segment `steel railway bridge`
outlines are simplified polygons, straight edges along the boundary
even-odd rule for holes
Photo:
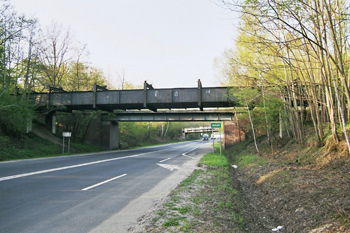
[[[46,118],[46,124],[55,134],[55,111],[65,111],[70,112],[76,110],[101,110],[114,113],[112,117],[107,117],[102,119],[106,133],[110,136],[103,139],[109,141],[105,146],[111,149],[119,147],[119,133],[118,122],[125,121],[228,121],[232,121],[234,116],[233,112],[224,109],[230,108],[237,105],[237,99],[230,95],[228,87],[202,87],[202,83],[198,79],[198,85],[194,88],[168,88],[156,89],[145,81],[143,89],[123,90],[107,90],[105,86],[94,85],[93,91],[67,92],[61,89],[53,88],[47,93],[35,93],[31,94],[32,103],[39,109],[46,110],[50,110]]]

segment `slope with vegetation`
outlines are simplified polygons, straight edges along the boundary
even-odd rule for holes
[[[346,126],[349,122],[350,116],[350,100],[349,83],[350,71],[348,34],[349,24],[349,13],[348,2],[343,0],[332,0],[328,1],[318,0],[270,1],[252,1],[248,0],[240,1],[222,0],[223,4],[230,9],[241,13],[240,32],[234,48],[225,52],[225,57],[222,66],[223,84],[233,86],[233,94],[239,97],[241,105],[246,109],[246,113],[239,116],[250,120],[250,125],[246,130],[253,138],[260,134],[267,134],[269,142],[279,140],[277,136],[282,131],[283,137],[291,137],[300,145],[306,144],[304,136],[311,125],[318,145],[323,146],[326,142],[324,123],[328,125],[332,133],[332,146],[338,147],[343,141],[350,152],[350,145]]]
[[[181,183],[163,202],[161,206],[141,220],[139,225],[130,231],[135,232],[273,232],[272,230],[282,232],[306,232],[313,233],[350,232],[350,172],[349,157],[333,152],[328,152],[323,148],[314,148],[315,139],[305,137],[311,144],[301,150],[294,140],[284,141],[284,146],[276,147],[275,154],[271,153],[270,146],[266,136],[258,139],[260,147],[260,155],[256,152],[254,142],[248,141],[238,144],[226,151],[224,157],[219,154],[207,154],[198,164],[199,168],[188,178]]]
[[[349,31],[349,13],[348,0],[294,0],[290,1],[258,0],[221,0],[222,6],[241,13],[239,34],[234,48],[225,52],[222,65],[222,85],[232,86],[231,94],[239,98],[240,107],[236,112],[237,125],[244,131],[247,141],[230,149],[225,152],[228,163],[224,165],[209,165],[204,169],[197,171],[171,194],[162,207],[153,214],[144,223],[142,229],[147,232],[269,232],[273,231],[290,232],[350,232],[350,192],[349,188],[350,174],[349,156],[350,144],[348,135],[350,118],[350,103],[349,80],[350,76]],[[232,164],[238,165],[238,169],[231,167]]]

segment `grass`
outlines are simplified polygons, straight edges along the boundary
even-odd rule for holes
[[[174,217],[176,218],[172,218],[167,221],[164,223],[163,222],[163,226],[169,227],[172,226],[179,226],[180,224],[180,222],[178,222],[184,218],[178,217]]]
[[[204,165],[216,167],[222,167],[226,168],[230,165],[229,164],[227,157],[222,154],[221,156],[220,153],[215,152],[217,153],[209,153],[204,155],[201,160],[200,159],[199,165]],[[215,151],[219,151],[218,150],[220,146],[218,143],[215,143]]]
[[[77,154],[84,153],[89,153],[105,151],[107,150],[98,146],[72,141],[70,143],[70,153],[67,153],[67,142],[65,149],[66,153],[62,153],[62,147],[54,144],[46,139],[41,138],[31,133],[28,134],[24,134],[19,138],[15,138],[7,136],[0,134],[0,161],[4,161],[26,159],[60,156]],[[181,142],[179,140],[175,142],[169,142],[157,144],[158,145],[162,145]],[[134,147],[137,148],[154,146],[156,145],[144,145],[146,146]]]
[[[200,172],[200,170],[195,170],[193,173],[193,175],[187,178],[181,182],[179,186],[182,187],[189,187],[190,189],[191,184],[193,184],[198,176]]]
[[[65,153],[62,153],[62,147],[58,145],[54,144],[47,140],[39,137],[31,133],[20,136],[20,138],[14,138],[2,135],[0,135],[0,161],[5,161],[27,159],[49,157],[70,155],[84,153],[89,153],[105,151],[107,150],[103,148],[98,146],[87,144],[71,141],[70,144],[70,153],[67,153],[67,143],[65,149]],[[171,144],[169,143],[162,143],[165,144]],[[177,143],[176,141],[171,143]]]
[[[240,153],[239,155],[235,157],[235,161],[237,162],[239,166],[245,168],[245,167],[264,166],[268,164],[269,164],[270,161],[267,159],[259,156],[259,155],[248,153]]]
[[[350,159],[341,153],[339,149],[332,153],[315,142],[315,138],[309,137],[305,145],[297,145],[294,140],[285,140],[275,147],[273,153],[266,139],[261,138],[261,144],[259,144],[260,154],[256,153],[254,146],[248,141],[238,144],[227,150],[223,151],[224,155],[218,153],[209,153],[203,156],[199,163],[204,169],[195,171],[192,175],[183,181],[177,189],[170,194],[181,198],[171,198],[174,204],[171,208],[164,206],[162,210],[163,215],[153,224],[160,226],[163,232],[248,232],[246,229],[253,229],[249,232],[256,232],[266,220],[276,226],[281,223],[277,221],[282,215],[282,220],[289,222],[290,226],[303,228],[298,219],[303,219],[311,229],[333,221],[342,229],[350,229],[350,210],[348,202],[350,195],[348,191],[349,165]],[[258,190],[263,191],[261,200],[267,205],[277,209],[266,209],[269,215],[261,215],[261,211],[257,212],[246,208],[250,197],[254,201],[256,196],[251,197],[243,192],[239,192],[235,187],[239,187],[235,178],[237,174],[244,174],[250,185]],[[176,218],[173,214],[185,217],[175,222]],[[231,168],[231,164],[237,165],[238,169]],[[169,228],[162,223],[168,222]],[[259,220],[259,216],[263,216],[263,220]],[[215,144],[217,152],[219,146]],[[335,200],[340,203],[334,205]],[[274,216],[270,220],[268,216]],[[299,221],[290,220],[294,218]],[[248,187],[247,192],[251,192]]]
[[[70,153],[66,153],[62,154],[62,147],[54,144],[49,141],[36,136],[36,135],[30,133],[22,136],[21,138],[12,138],[5,136],[0,136],[0,161],[4,161],[35,158],[68,155],[80,153],[98,152],[103,150],[101,147],[74,142],[71,142],[70,149],[71,147]]]
[[[241,225],[244,219],[238,210],[240,206],[239,202],[236,197],[239,192],[235,189],[229,176],[229,161],[226,156],[219,153],[208,153],[202,157],[198,164],[205,165],[206,169],[199,169],[194,171],[187,179],[183,180],[175,190],[173,190],[160,209],[156,212],[157,216],[152,219],[152,226],[170,229],[163,231],[188,232],[196,232],[198,228],[205,232],[214,229],[221,229],[212,232],[221,232],[222,229],[227,229],[227,224],[234,228]],[[209,217],[214,215],[215,218]],[[206,222],[205,226],[202,222]],[[214,145],[217,147],[220,145]]]

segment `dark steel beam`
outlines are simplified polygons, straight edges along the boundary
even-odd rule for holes
[[[229,87],[217,87],[203,88],[199,79],[197,88],[183,88],[161,89],[155,89],[145,81],[144,89],[124,90],[109,90],[99,91],[102,89],[95,85],[93,91],[67,92],[41,93],[34,93],[30,95],[34,105],[44,108],[63,107],[68,111],[75,110],[90,110],[103,109],[109,111],[122,110],[148,109],[155,112],[159,109],[184,109],[193,108],[203,110],[206,108],[219,108],[236,106],[236,98],[229,95]]]
[[[234,112],[212,112],[214,111],[207,112],[203,111],[191,112],[192,111],[186,112],[175,112],[171,111],[165,112],[146,112],[142,111],[140,112],[119,112],[114,115],[116,116],[111,116],[103,118],[104,121],[108,121],[131,122],[143,122],[156,121],[160,122],[175,121],[234,121]]]

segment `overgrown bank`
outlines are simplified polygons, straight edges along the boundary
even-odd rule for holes
[[[67,155],[67,153],[62,154],[62,146],[57,145],[53,143],[48,140],[41,138],[31,133],[27,134],[24,134],[19,137],[12,137],[0,134],[0,161],[16,160],[21,159],[26,159],[52,156]],[[96,146],[79,143],[75,142],[70,142],[70,153],[83,153],[96,152],[103,151],[103,148]],[[66,144],[66,148],[65,152],[67,152],[67,141]]]
[[[56,156],[68,155],[86,153],[91,153],[96,152],[107,151],[107,149],[101,147],[72,140],[70,142],[70,150],[68,154],[68,143],[66,139],[65,145],[65,149],[64,154],[62,148],[62,139],[57,138],[52,135],[58,143],[54,143],[46,138],[42,138],[32,133],[27,134],[23,134],[19,137],[13,137],[2,134],[0,134],[0,162],[3,161],[27,159]],[[168,143],[175,143],[180,141],[161,140],[155,141],[146,143],[148,142],[142,144],[143,147],[150,146],[158,145]],[[137,148],[137,147],[128,148],[128,149]]]
[[[277,149],[272,155],[267,143],[261,142],[261,154],[257,156],[253,143],[248,142],[237,145],[229,150],[225,151],[226,156],[207,155],[210,159],[201,160],[200,165],[201,169],[197,170],[176,189],[169,196],[161,207],[141,222],[141,230],[137,232],[270,232],[274,230],[280,232],[350,232],[350,226],[350,166],[348,157],[342,157],[336,152],[328,152],[322,148],[315,149],[313,146],[302,148],[290,140],[285,146]],[[238,168],[231,167],[236,164]]]

